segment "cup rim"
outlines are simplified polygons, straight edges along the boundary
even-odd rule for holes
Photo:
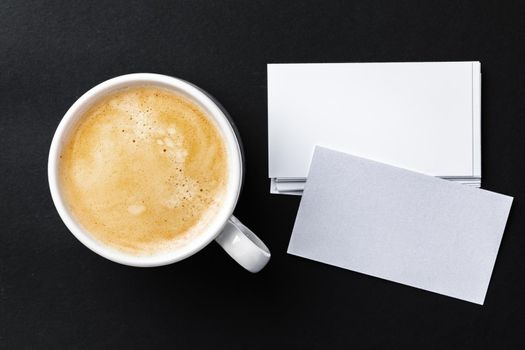
[[[73,235],[88,248],[102,257],[121,264],[139,267],[149,267],[167,265],[184,259],[200,251],[218,236],[234,211],[241,190],[243,172],[241,147],[233,126],[228,117],[218,104],[202,90],[194,85],[181,79],[165,75],[153,73],[133,73],[115,77],[105,81],[91,88],[75,101],[62,118],[55,132],[51,143],[48,160],[48,178],[51,195],[55,206],[62,220]],[[228,184],[226,190],[226,196],[217,212],[204,230],[176,249],[151,255],[133,255],[119,250],[103,243],[95,238],[76,221],[70,212],[61,194],[58,173],[59,158],[64,141],[70,129],[74,127],[85,111],[102,97],[112,92],[128,87],[143,85],[153,85],[173,90],[184,95],[200,106],[213,120],[225,139],[228,156]]]

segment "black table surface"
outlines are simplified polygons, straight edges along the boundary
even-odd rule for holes
[[[0,4],[0,153],[1,164],[0,239],[0,348],[227,348],[264,349],[285,346],[308,348],[396,348],[412,345],[428,348],[523,348],[525,344],[525,220],[521,199],[525,190],[523,152],[525,148],[525,7],[518,1],[114,1],[45,1],[3,0]],[[270,195],[267,174],[267,110],[266,63],[292,62],[462,61],[479,60],[482,64],[482,139],[483,187],[516,197],[502,242],[484,307],[288,255],[286,251],[300,198]],[[48,150],[54,131],[67,108],[85,91],[108,78],[132,72],[154,72],[185,78],[210,92],[229,110],[243,138],[246,155],[246,182],[235,213],[267,243],[273,254],[270,264],[259,274],[246,273],[214,243],[189,259],[166,267],[143,269],[124,266],[106,260],[89,251],[69,233],[56,212],[48,190],[46,166]]]

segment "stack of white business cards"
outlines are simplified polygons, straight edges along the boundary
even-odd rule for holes
[[[346,63],[324,64],[268,64],[268,77],[269,175],[272,193],[301,194],[303,189],[315,144],[320,144],[362,157],[418,172],[477,187],[481,185],[481,141],[480,136],[481,94],[481,74],[479,62],[426,62],[422,63]]]

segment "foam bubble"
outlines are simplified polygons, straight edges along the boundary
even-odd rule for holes
[[[171,138],[167,137],[163,139],[164,143],[167,147],[174,148],[175,146],[175,144]]]
[[[136,205],[131,205],[127,207],[128,212],[132,214],[133,215],[138,215],[145,211],[146,209],[147,208],[143,205],[138,205],[134,204]]]

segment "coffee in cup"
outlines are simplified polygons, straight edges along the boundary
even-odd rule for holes
[[[85,112],[71,132],[62,149],[59,164],[59,179],[65,201],[71,213],[81,226],[99,241],[116,249],[135,255],[146,255],[174,249],[201,233],[214,217],[224,198],[227,184],[228,168],[228,155],[223,136],[212,118],[194,102],[182,95],[160,87],[144,85],[121,89],[104,97]]]

